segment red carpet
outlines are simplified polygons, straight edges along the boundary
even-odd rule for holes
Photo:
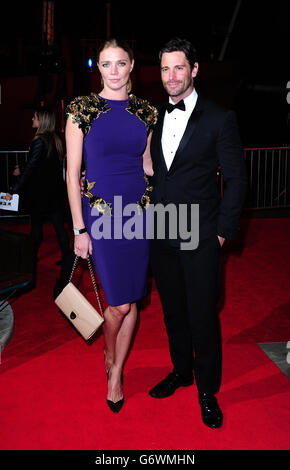
[[[103,338],[101,334],[92,345],[87,345],[58,311],[52,299],[53,285],[60,269],[54,264],[60,257],[53,230],[48,224],[45,229],[45,239],[41,248],[36,288],[12,302],[15,320],[14,336],[2,353],[0,369],[0,397],[1,449],[85,449],[167,449],[218,450],[222,449],[277,450],[290,449],[290,395],[289,380],[259,347],[257,343],[270,342],[282,342],[290,340],[290,250],[289,245],[290,219],[243,219],[240,241],[228,248],[224,247],[225,275],[225,292],[220,316],[222,329],[224,358],[223,369],[223,384],[218,397],[224,413],[224,426],[218,430],[211,430],[205,427],[201,420],[196,388],[179,389],[173,396],[164,400],[153,400],[147,391],[171,370],[166,336],[158,294],[153,286],[149,305],[141,312],[139,328],[124,374],[125,405],[119,415],[114,415],[106,405],[106,380],[103,361]],[[27,226],[10,228],[28,231]]]

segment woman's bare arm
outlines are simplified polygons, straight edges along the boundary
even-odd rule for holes
[[[146,148],[143,154],[143,165],[144,173],[149,176],[153,176],[153,169],[151,156],[150,149],[151,140],[152,136],[152,131],[147,138],[147,143]]]
[[[67,180],[67,184],[68,196],[73,223],[73,227],[80,229],[85,227],[82,211],[80,180],[80,173],[82,160],[83,140],[83,133],[76,123],[73,123],[72,119],[69,117],[67,121],[65,134],[66,138],[67,160],[67,172],[66,176]],[[92,245],[88,233],[84,233],[80,235],[75,235],[75,241],[74,245],[76,254],[84,258],[85,258],[92,253]]]

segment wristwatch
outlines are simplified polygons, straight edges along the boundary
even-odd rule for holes
[[[87,230],[86,228],[79,229],[77,228],[73,228],[73,231],[74,235],[79,235],[84,233],[88,231]]]

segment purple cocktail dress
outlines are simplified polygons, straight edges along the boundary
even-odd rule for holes
[[[93,92],[91,95],[77,98],[71,102],[67,109],[67,113],[82,130],[84,134],[83,155],[86,173],[85,191],[83,197],[83,212],[85,224],[93,245],[92,258],[106,297],[106,301],[111,305],[120,305],[138,300],[146,295],[146,286],[150,239],[146,239],[146,221],[148,217],[146,210],[150,202],[150,193],[152,189],[149,185],[148,179],[144,176],[142,155],[146,146],[148,134],[156,122],[158,112],[148,102],[132,95],[126,101],[115,101],[102,98]]]

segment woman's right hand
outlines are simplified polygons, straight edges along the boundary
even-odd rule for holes
[[[84,233],[79,235],[75,235],[74,240],[74,251],[76,255],[84,259],[88,259],[88,255],[92,255],[92,243],[90,238],[87,232]]]

